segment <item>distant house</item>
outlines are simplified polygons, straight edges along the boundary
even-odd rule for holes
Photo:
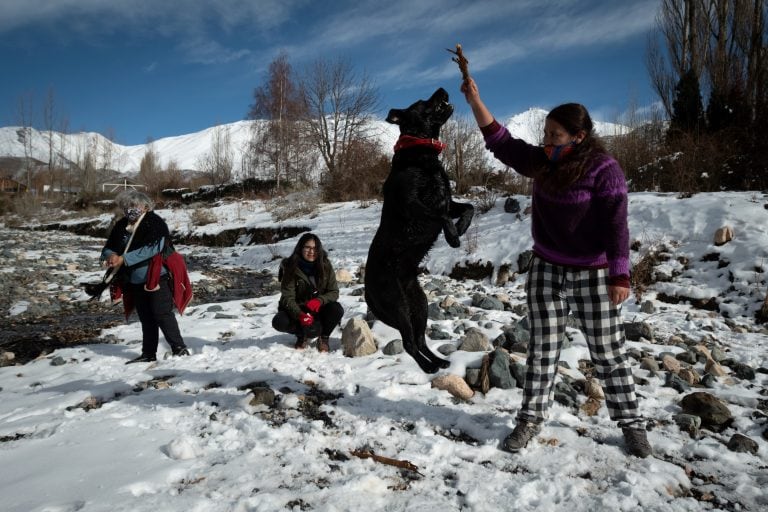
[[[11,178],[5,177],[0,177],[0,193],[12,194],[17,193],[26,192],[27,186],[24,184]]]

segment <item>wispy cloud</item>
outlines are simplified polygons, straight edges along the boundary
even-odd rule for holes
[[[384,2],[368,0],[337,11],[330,19],[325,19],[315,28],[309,27],[307,36],[301,44],[293,47],[291,55],[303,58],[319,55],[319,49],[348,51],[357,47],[376,47],[379,52],[377,79],[383,84],[396,87],[404,80],[432,82],[456,76],[456,66],[448,58],[438,65],[434,64],[435,49],[459,43],[470,49],[471,69],[476,73],[507,62],[546,55],[547,52],[580,51],[587,47],[618,42],[650,29],[654,22],[659,0],[634,1],[629,3],[589,0],[515,1],[501,0],[469,2],[437,0]]]
[[[157,67],[157,62],[153,62],[143,68],[143,71],[148,74],[153,72]]]
[[[240,47],[230,48],[223,42],[229,34],[239,29],[248,34],[258,31],[271,31],[289,19],[294,10],[303,6],[312,0],[261,0],[250,2],[235,0],[218,0],[214,2],[203,0],[133,0],[129,2],[104,0],[4,0],[0,5],[0,34],[15,30],[44,30],[49,37],[59,38],[65,43],[78,40],[97,45],[105,44],[106,38],[118,35],[128,41],[140,41],[159,36],[176,43],[177,48],[185,53],[186,61],[202,64],[213,64],[230,62],[247,56],[249,51]]]
[[[207,65],[212,64],[223,64],[242,59],[248,57],[252,52],[247,49],[232,49],[220,44],[216,41],[208,39],[198,39],[185,41],[179,46],[185,55],[188,62]]]

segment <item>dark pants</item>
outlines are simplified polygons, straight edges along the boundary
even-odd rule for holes
[[[142,356],[156,356],[159,338],[159,331],[163,332],[166,340],[174,352],[186,348],[184,344],[173,309],[174,307],[172,293],[168,276],[163,276],[160,281],[158,290],[151,292],[144,290],[144,285],[131,285],[137,314],[141,322],[143,338],[142,349]]]
[[[340,322],[344,312],[343,308],[337,301],[322,305],[318,313],[313,314],[314,318],[313,324],[307,327],[302,326],[298,321],[291,318],[288,313],[284,311],[280,311],[273,317],[272,324],[273,328],[278,331],[294,334],[302,338],[314,338],[318,336],[322,336],[327,337]]]

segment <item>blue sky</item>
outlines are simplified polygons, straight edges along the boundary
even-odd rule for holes
[[[41,126],[42,106],[49,90],[53,92],[55,118],[67,121],[69,131],[97,131],[129,146],[149,140],[195,132],[217,124],[245,119],[255,88],[265,82],[267,65],[283,50],[298,73],[318,57],[349,59],[356,72],[369,74],[380,92],[382,117],[389,108],[402,108],[442,86],[449,92],[459,115],[470,113],[459,91],[460,74],[447,49],[460,43],[470,61],[470,69],[491,112],[502,119],[534,107],[549,109],[568,100],[584,103],[597,120],[614,121],[631,105],[644,107],[656,102],[644,62],[647,36],[652,29],[660,0],[388,0],[237,0],[3,0],[0,4],[0,57],[4,76],[0,83],[0,126],[20,125],[20,103],[31,106],[34,124]]]

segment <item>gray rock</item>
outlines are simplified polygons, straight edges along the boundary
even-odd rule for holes
[[[489,378],[491,386],[502,389],[512,389],[516,387],[516,382],[510,371],[510,361],[509,354],[503,349],[497,348],[491,355],[491,363],[489,369]]]
[[[395,339],[388,343],[381,351],[386,355],[392,356],[400,354],[404,352],[403,343],[401,339]]]
[[[681,407],[685,413],[695,415],[700,417],[702,421],[702,425],[717,432],[721,431],[729,425],[733,419],[732,414],[726,405],[712,394],[705,392],[694,392],[685,396],[680,402]]]
[[[469,309],[461,303],[456,302],[445,308],[443,310],[446,315],[452,318],[464,319],[469,317],[470,313]]]
[[[707,372],[702,378],[700,384],[707,388],[712,389],[716,387],[718,380],[715,376]]]
[[[363,357],[375,353],[378,349],[373,334],[364,319],[357,317],[349,319],[347,323],[342,330],[341,342],[343,355],[350,357]]]
[[[480,369],[474,368],[468,368],[466,371],[465,379],[469,386],[476,389],[480,387],[480,381],[479,383],[480,373]]]
[[[666,375],[665,386],[674,389],[680,393],[686,392],[690,389],[690,385],[684,380],[675,374],[670,372]]]
[[[676,354],[675,358],[680,361],[693,365],[697,363],[698,359],[697,354],[687,349],[686,351]]]
[[[428,333],[429,338],[433,340],[448,340],[452,338],[450,334],[442,330],[438,326],[433,325],[430,329]]]
[[[506,345],[511,346],[521,343],[527,345],[530,339],[530,332],[527,326],[527,321],[521,320],[510,325],[506,325],[501,329],[507,341]]]
[[[555,383],[554,394],[554,400],[562,405],[576,409],[578,408],[578,392],[572,385],[565,381]]]
[[[517,384],[517,387],[522,389],[525,381],[526,370],[527,368],[525,364],[519,362],[515,362],[510,365],[510,371]]]
[[[265,405],[271,407],[275,402],[275,394],[273,390],[268,387],[255,387],[251,389],[254,396],[249,402],[251,406]]]
[[[448,356],[453,353],[457,351],[456,345],[452,343],[445,343],[437,347],[437,351],[443,355]]]
[[[625,322],[624,325],[625,336],[628,340],[635,341],[640,341],[641,337],[647,340],[654,340],[654,332],[650,325],[645,322]]]
[[[505,201],[504,206],[504,212],[514,214],[521,212],[521,206],[518,200],[512,197],[508,197]]]
[[[699,430],[701,426],[701,418],[698,416],[690,414],[678,414],[674,416],[674,420],[680,430],[689,434],[691,438],[697,439],[699,435]]]
[[[717,347],[713,347],[710,352],[712,357],[716,362],[721,363],[728,357],[726,352],[724,352],[721,348]]]
[[[51,360],[50,365],[53,366],[61,366],[66,364],[66,360],[60,356],[56,356]]]
[[[435,321],[446,320],[446,315],[438,303],[433,302],[428,305],[428,319]]]
[[[480,330],[476,328],[469,328],[466,332],[461,341],[460,348],[461,350],[471,352],[487,352],[491,350],[491,346],[487,336]]]
[[[660,369],[658,362],[654,359],[650,357],[645,357],[640,360],[640,368],[649,371],[655,375],[659,373]]]
[[[750,366],[746,364],[738,362],[732,359],[726,359],[722,361],[722,364],[729,367],[733,371],[733,375],[741,379],[751,381],[755,380],[756,374],[755,370]]]
[[[727,443],[728,449],[734,452],[741,453],[750,453],[757,456],[759,445],[755,441],[748,437],[738,433],[735,433]]]
[[[487,295],[479,294],[475,294],[472,298],[472,305],[478,308],[488,310],[493,310],[504,311],[504,307],[503,303],[499,300],[493,297]]]
[[[533,257],[533,251],[529,250],[521,252],[517,260],[518,269],[518,273],[522,274],[526,272],[530,269],[531,262]]]

